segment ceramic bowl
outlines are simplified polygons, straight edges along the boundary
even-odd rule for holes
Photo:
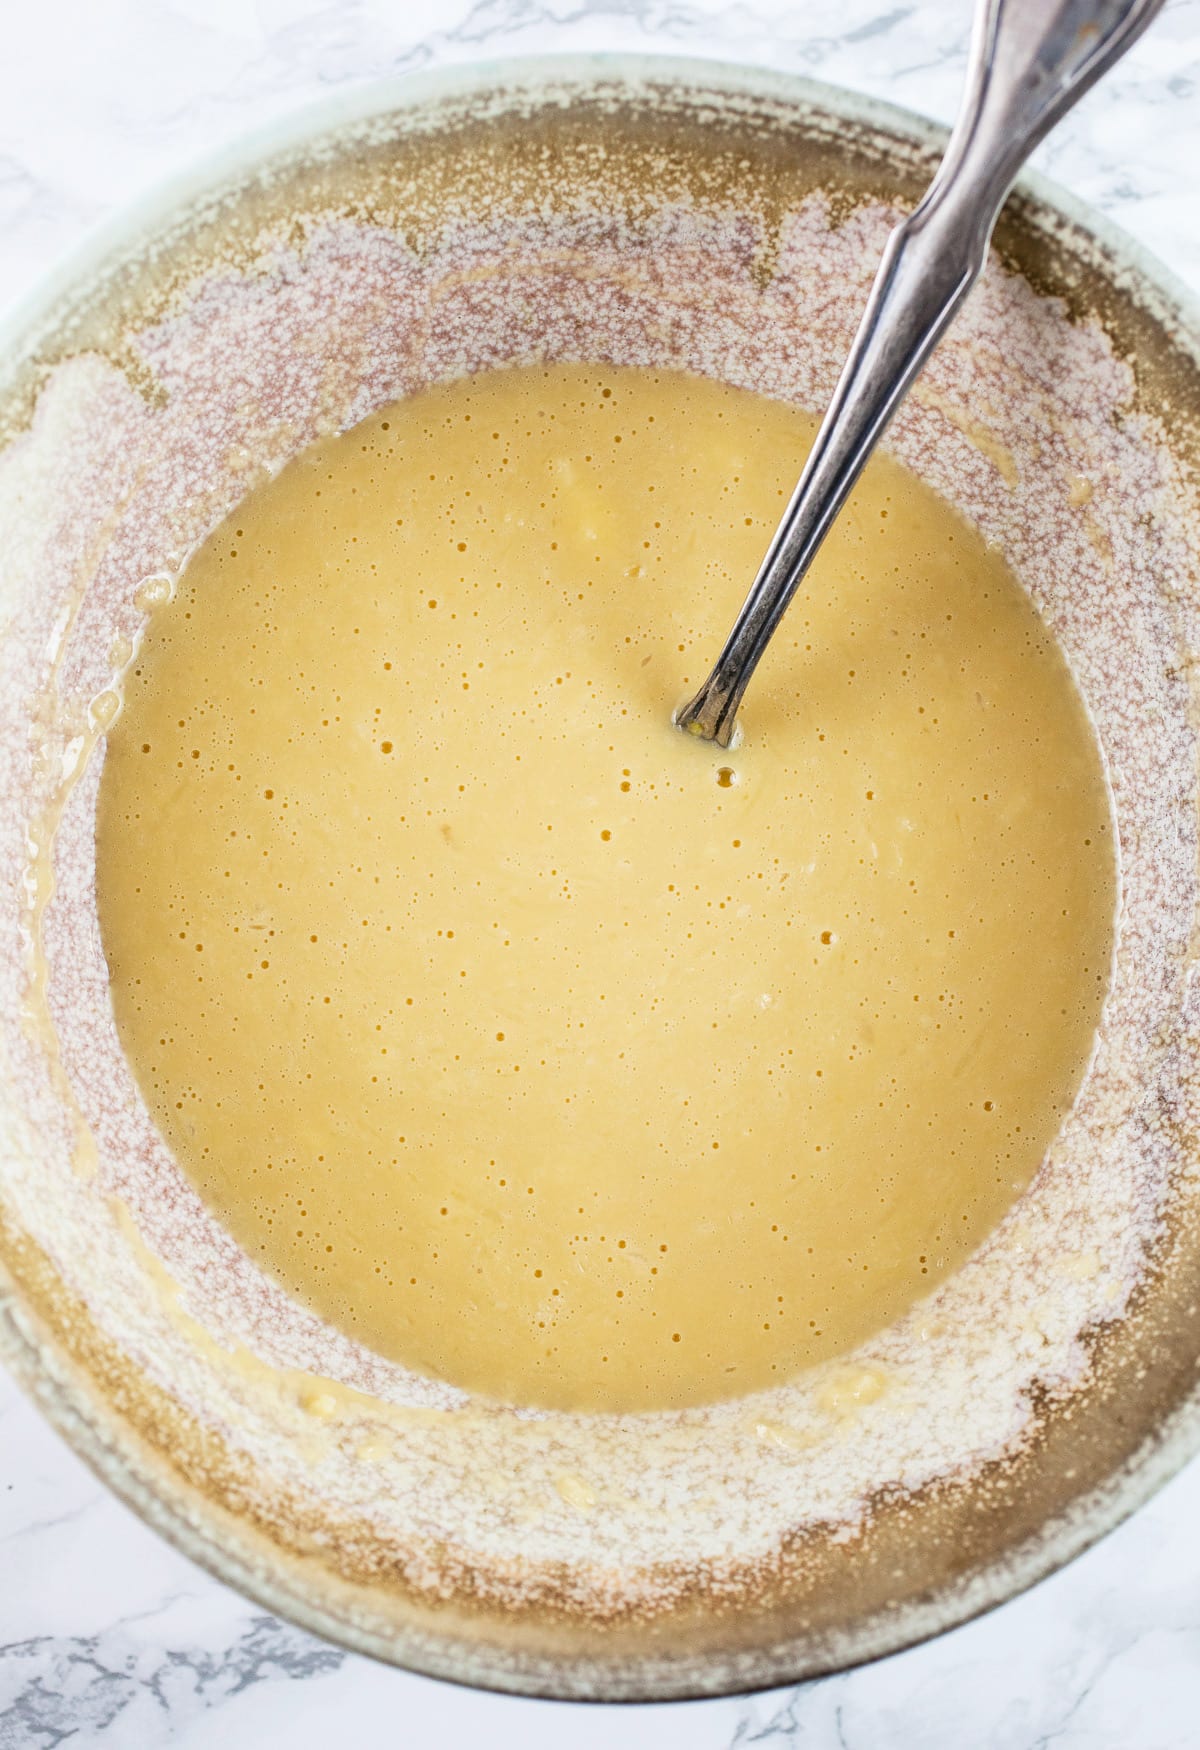
[[[978,1254],[903,1321],[851,1354],[767,1393],[689,1413],[589,1418],[510,1411],[409,1374],[321,1324],[235,1246],[183,1177],[152,1125],[116,1042],[94,902],[93,818],[105,740],[142,627],[194,546],[255,482],[313,440],[428,382],[533,359],[578,359],[690,369],[819,410],[829,394],[890,223],[928,181],[942,137],[913,118],[801,81],[695,62],[604,59],[512,63],[404,79],[253,141],[105,232],[6,329],[0,390],[0,1199],[0,1351],[54,1423],[117,1493],[189,1555],[269,1607],[345,1645],[439,1676],[528,1693],[612,1699],[697,1695],[799,1679],[905,1646],[1006,1598],[1069,1558],[1132,1509],[1197,1446],[1200,1300],[1196,969],[1197,327],[1184,295],[1128,244],[1040,181],[1025,181],[1008,205],[985,278],[891,430],[887,446],[999,544],[1064,647],[1095,723],[1112,785],[1122,864],[1119,933],[1103,1026],[1080,1098],[1026,1195]]]

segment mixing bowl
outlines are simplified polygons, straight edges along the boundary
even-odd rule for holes
[[[1001,547],[1063,646],[1094,721],[1112,786],[1122,862],[1119,932],[1103,1025],[1080,1098],[1027,1194],[966,1267],[863,1349],[754,1397],[678,1413],[594,1417],[514,1411],[406,1372],[324,1325],[241,1252],[198,1198],[156,1133],[115,1038],[95,909],[93,821],[105,739],[142,626],[194,546],[251,486],[315,438],[429,382],[521,361],[571,359],[688,369],[819,410],[830,392],[889,225],[928,180],[941,139],[914,119],[805,82],[695,62],[599,58],[516,63],[404,79],[240,149],[98,239],[7,328],[0,391],[0,842],[0,1352],[58,1428],[119,1494],[189,1555],[273,1609],[356,1649],[440,1676],[527,1693],[612,1699],[695,1695],[792,1680],[900,1648],[1004,1599],[1066,1560],[1140,1503],[1197,1445],[1200,1300],[1196,943],[1197,341],[1188,301],[1158,268],[1043,183],[1027,180],[1009,203],[985,278],[891,431],[888,447]]]

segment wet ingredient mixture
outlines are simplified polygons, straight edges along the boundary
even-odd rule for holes
[[[194,557],[149,627],[108,740],[98,819],[98,898],[118,1030],[147,1102],[180,1162],[244,1247],[309,1306],[385,1355],[469,1389],[524,1404],[605,1411],[692,1405],[778,1383],[894,1320],[977,1246],[1031,1179],[1073,1098],[1091,1049],[1109,969],[1116,874],[1107,790],[1095,738],[1060,653],[1000,557],[932,492],[886,457],[874,459],[758,673],[731,753],[680,736],[668,718],[719,648],[802,464],[815,424],[796,410],[703,379],[606,367],[553,366],[489,374],[428,390],[314,446],[250,496]]]

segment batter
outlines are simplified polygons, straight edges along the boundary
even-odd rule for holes
[[[512,1403],[595,1411],[689,1406],[777,1383],[891,1322],[976,1248],[1033,1175],[1073,1098],[1090,1052],[1108,976],[1116,876],[1107,790],[1096,742],[1060,654],[1001,559],[941,500],[886,457],[873,460],[756,676],[731,753],[680,735],[668,719],[720,646],[799,471],[814,423],[781,404],[681,374],[556,365],[478,376],[417,395],[310,449],[249,498],[200,550],[149,627],[107,745],[98,824],[98,900],[120,1038],[166,1141],[238,1241],[301,1299],[364,1343],[423,1372]]]

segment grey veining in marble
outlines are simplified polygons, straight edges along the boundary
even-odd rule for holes
[[[532,1750],[750,1750],[1195,1750],[1200,1744],[1200,1461],[1125,1526],[1036,1591],[932,1644],[856,1672],[770,1695],[667,1707],[587,1710],[460,1691],[350,1657],[261,1612],[180,1558],[103,1490],[9,1383],[0,1376],[0,1750],[49,1750],[60,1745],[145,1750],[164,1744],[242,1750],[386,1744]],[[969,27],[970,0],[362,0],[6,0],[0,74],[0,310],[10,306],[99,219],[223,143],[324,93],[416,66],[547,50],[621,49],[696,54],[773,66],[843,83],[948,121],[956,103]],[[1200,0],[1174,0],[1159,23],[1039,152],[1039,165],[1125,226],[1200,291]]]

